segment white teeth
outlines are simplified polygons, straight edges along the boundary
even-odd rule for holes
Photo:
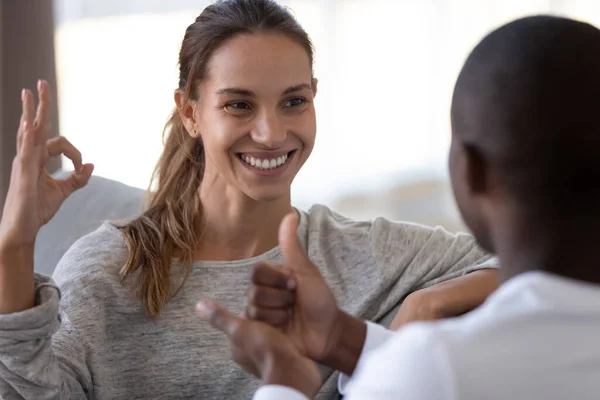
[[[276,168],[282,165],[286,162],[288,158],[288,154],[271,159],[257,159],[251,156],[245,154],[241,154],[240,157],[243,161],[250,165],[259,169],[267,170]]]

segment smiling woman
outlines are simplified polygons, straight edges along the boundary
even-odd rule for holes
[[[276,200],[290,204],[290,187],[294,178],[311,153],[316,136],[316,119],[313,99],[316,93],[316,81],[312,76],[312,47],[306,36],[297,34],[265,32],[251,35],[243,34],[228,40],[211,56],[206,68],[206,75],[210,79],[203,80],[199,87],[197,96],[192,95],[192,101],[186,104],[184,91],[176,91],[176,100],[182,111],[184,127],[197,139],[201,139],[204,147],[206,164],[203,178],[214,196],[215,187],[233,186],[250,198],[257,201]],[[221,197],[228,196],[224,190]],[[206,195],[203,201],[209,201]]]
[[[274,2],[258,2],[244,7],[266,8],[257,12],[272,14],[273,21],[254,20],[248,15],[236,16],[225,2],[207,8],[187,30],[181,47],[179,86],[174,95],[176,107],[166,129],[167,140],[155,174],[157,190],[151,201],[148,212],[122,227],[130,253],[122,273],[124,277],[139,273],[137,291],[150,315],[155,316],[169,299],[170,277],[161,271],[168,271],[172,255],[176,252],[183,261],[187,275],[193,260],[228,260],[254,257],[277,246],[277,227],[284,215],[292,211],[290,192],[292,181],[312,151],[316,132],[316,120],[313,99],[316,92],[316,81],[313,77],[312,45],[307,35],[291,16]],[[239,236],[239,226],[256,225],[252,237]],[[282,162],[277,169],[277,157]],[[243,158],[250,159],[249,165]]]

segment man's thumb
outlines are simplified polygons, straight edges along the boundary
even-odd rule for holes
[[[298,240],[297,231],[299,218],[296,212],[286,215],[281,223],[279,233],[279,240],[282,253],[288,267],[296,271],[308,268],[317,270],[313,263],[310,261],[306,252],[301,246]]]

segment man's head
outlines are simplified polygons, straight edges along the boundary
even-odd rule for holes
[[[536,16],[517,20],[503,26],[486,36],[470,54],[457,80],[452,103],[452,145],[450,153],[450,169],[454,193],[462,215],[482,246],[497,253],[501,241],[526,225],[532,234],[544,232],[556,238],[577,230],[577,225],[600,220],[600,30],[588,24],[558,17]]]

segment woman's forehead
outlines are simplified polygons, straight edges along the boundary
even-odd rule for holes
[[[311,82],[312,73],[309,56],[301,45],[292,39],[282,34],[264,33],[239,35],[226,42],[214,52],[207,66],[207,72],[206,87],[213,91],[218,91],[224,88],[243,88],[258,92],[263,88],[274,89],[279,87],[282,91],[292,86]]]

